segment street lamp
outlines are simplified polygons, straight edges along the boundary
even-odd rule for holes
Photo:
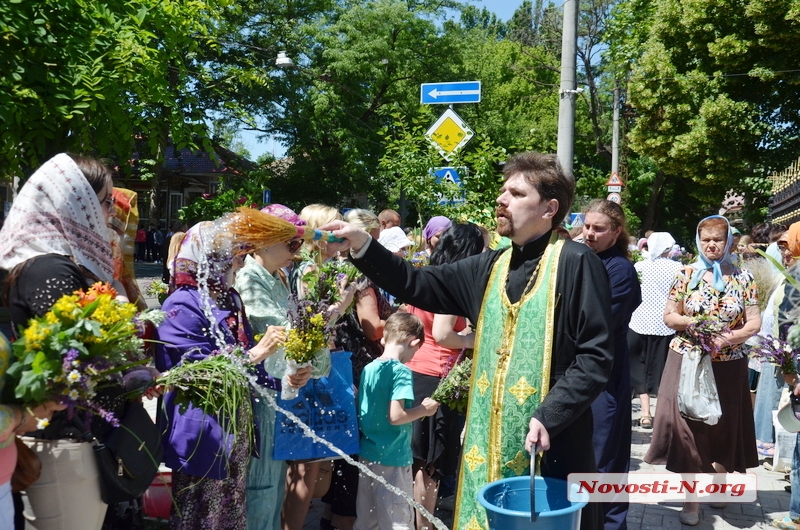
[[[287,56],[286,51],[279,51],[275,61],[275,65],[280,68],[284,69],[285,68],[290,68],[294,66],[294,63],[291,58]]]

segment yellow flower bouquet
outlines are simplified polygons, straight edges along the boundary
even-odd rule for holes
[[[317,378],[328,376],[331,368],[330,352],[328,346],[335,326],[327,316],[329,305],[327,300],[298,299],[294,294],[290,299],[288,335],[285,343],[275,354],[268,358],[265,367],[272,376],[282,378],[282,399],[288,400],[297,397],[298,391],[288,384],[287,377],[296,373],[301,367],[312,366],[312,377]]]
[[[97,283],[84,292],[80,290],[60,298],[47,313],[40,317],[32,318],[25,327],[20,326],[19,337],[12,345],[14,360],[7,372],[7,389],[14,391],[14,395],[5,397],[8,401],[20,403],[26,406],[35,406],[49,400],[92,411],[116,426],[118,420],[94,402],[98,390],[107,385],[122,383],[122,370],[147,362],[144,356],[144,341],[140,336],[146,320],[158,322],[163,316],[153,311],[138,315],[136,305],[116,300],[117,293],[109,284]]]

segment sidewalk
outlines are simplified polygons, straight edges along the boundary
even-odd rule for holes
[[[724,509],[714,509],[705,504],[701,504],[701,512],[700,523],[694,527],[682,526],[679,520],[680,503],[670,503],[649,505],[639,504],[631,505],[627,520],[629,530],[647,530],[693,528],[700,530],[762,529],[771,528],[771,521],[788,515],[790,494],[784,490],[788,483],[784,478],[784,474],[770,471],[761,466],[748,471],[757,475],[758,497],[756,502],[747,504],[731,503]],[[666,472],[665,466],[654,466],[643,462],[643,458],[649,447],[652,431],[634,426],[632,436],[631,461],[630,471]],[[142,290],[156,277],[160,278],[161,264],[136,263],[137,280]],[[319,530],[319,521],[324,507],[318,498],[312,504],[303,530]],[[640,413],[638,398],[633,401],[633,421],[636,426]],[[438,509],[436,515],[449,524],[453,514]],[[152,297],[146,297],[149,307],[158,307],[157,301]]]
[[[696,528],[700,530],[771,528],[771,522],[788,514],[790,494],[784,490],[788,482],[784,480],[784,474],[768,471],[762,466],[747,471],[757,474],[758,498],[755,503],[729,503],[725,509],[714,509],[705,504],[701,504],[700,523],[694,527],[683,526],[679,520],[679,513],[682,507],[680,503],[649,505],[638,504],[631,505],[627,519],[629,530]],[[643,458],[649,447],[652,431],[637,427],[633,428],[630,471],[639,471],[666,472],[665,466],[655,466],[643,462]],[[640,413],[638,397],[633,403],[633,420],[638,420]]]

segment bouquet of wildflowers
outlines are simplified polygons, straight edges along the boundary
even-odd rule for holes
[[[416,268],[420,268],[429,264],[429,258],[427,254],[423,251],[417,251],[410,255],[408,259],[411,265]]]
[[[166,299],[168,295],[168,285],[163,282],[159,280],[153,280],[147,287],[145,291],[147,295],[156,297],[160,304],[163,304]]]
[[[123,370],[147,362],[143,355],[145,341],[138,336],[143,319],[159,319],[157,313],[151,312],[136,318],[137,309],[134,304],[116,301],[117,292],[108,284],[96,283],[85,292],[80,290],[61,297],[45,315],[31,319],[26,327],[20,327],[20,337],[12,345],[14,360],[6,374],[10,381],[6,386],[14,390],[14,399],[29,407],[51,400],[92,411],[116,426],[119,421],[93,401],[97,393],[102,387],[121,383]],[[46,427],[46,420],[41,420],[39,427]]]
[[[176,393],[175,402],[185,410],[189,403],[202,409],[204,413],[215,416],[225,431],[236,436],[238,432],[236,417],[243,412],[251,414],[250,392],[247,374],[247,357],[240,346],[228,346],[224,349],[217,351],[199,361],[185,361],[160,375],[154,383],[172,388]],[[252,421],[246,421],[241,423],[246,429],[245,435],[253,439]]]
[[[693,337],[696,345],[705,353],[712,354],[717,350],[714,340],[726,333],[730,332],[729,326],[718,319],[707,315],[696,315],[686,328],[686,332]]]
[[[772,336],[759,337],[758,344],[751,349],[751,356],[779,367],[783,374],[794,375],[798,373],[796,363],[799,352],[793,348],[792,344],[788,342]]]
[[[451,409],[462,413],[466,413],[469,401],[469,387],[472,374],[472,359],[465,356],[461,362],[456,362],[449,370],[430,398],[444,405]]]
[[[353,264],[346,260],[330,259],[324,262],[321,267],[315,267],[303,276],[303,280],[307,287],[306,298],[313,300],[324,300],[331,304],[338,302],[340,299],[340,294],[339,289],[355,281],[362,276],[360,272]]]
[[[306,366],[312,366],[312,377],[318,378],[327,376],[330,372],[331,362],[328,346],[335,327],[328,314],[330,306],[329,299],[316,300],[308,299],[300,299],[293,294],[290,298],[288,336],[281,349],[267,359],[265,367],[271,375],[282,378],[282,399],[292,399],[297,396],[297,390],[288,385],[288,376],[296,374],[299,369]]]

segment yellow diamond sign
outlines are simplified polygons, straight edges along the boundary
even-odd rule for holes
[[[460,117],[451,109],[447,109],[434,124],[430,127],[426,133],[426,137],[435,145],[445,160],[451,160],[456,151],[464,146],[475,134]]]

